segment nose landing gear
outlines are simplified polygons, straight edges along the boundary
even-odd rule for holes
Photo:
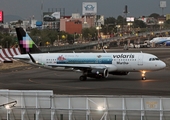
[[[146,78],[145,73],[147,72],[143,71],[142,72],[142,80],[146,80]]]

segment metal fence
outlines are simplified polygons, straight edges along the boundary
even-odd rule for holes
[[[75,96],[71,95],[54,95],[52,91],[37,91],[29,90],[25,91],[13,90],[0,90],[0,119],[3,120],[61,120],[170,120],[170,97],[152,96],[107,96],[103,95],[99,96],[91,95],[93,96],[85,95],[86,96],[79,95]]]

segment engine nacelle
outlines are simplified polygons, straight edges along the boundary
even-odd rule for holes
[[[106,69],[93,69],[90,71],[88,71],[87,76],[89,77],[96,78],[100,77],[107,78],[108,76],[108,70]]]
[[[128,75],[129,73],[130,72],[126,72],[122,71],[123,72],[109,72],[109,74],[116,75]]]

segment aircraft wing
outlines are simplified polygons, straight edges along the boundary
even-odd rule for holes
[[[100,69],[109,67],[106,65],[101,65],[95,64],[97,65],[82,64],[57,64],[55,65],[50,66],[53,67],[62,67],[69,68],[82,69],[89,69],[87,68],[91,69],[95,68]]]
[[[97,65],[99,64],[93,65],[77,64],[69,64],[61,65],[63,64],[50,65],[46,65],[30,62],[29,61],[29,65],[30,63],[31,65],[46,69],[58,71],[75,71],[73,70],[81,71],[87,70],[98,69],[108,69],[108,71],[116,71],[117,69],[118,68],[114,65]],[[28,63],[27,61],[23,60],[20,60],[21,62]]]
[[[117,67],[115,65],[111,64],[110,65],[106,64],[101,65],[99,64],[55,64],[57,65],[48,66],[54,69],[60,68],[61,67],[67,70],[69,69],[70,70],[79,70],[83,71],[85,70],[100,69],[107,69],[109,71],[116,71],[117,69]]]

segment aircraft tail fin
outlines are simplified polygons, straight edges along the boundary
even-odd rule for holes
[[[34,53],[41,53],[41,51],[31,38],[22,27],[18,27],[20,28],[16,28],[17,37],[18,39],[18,43],[20,47],[21,54]]]

